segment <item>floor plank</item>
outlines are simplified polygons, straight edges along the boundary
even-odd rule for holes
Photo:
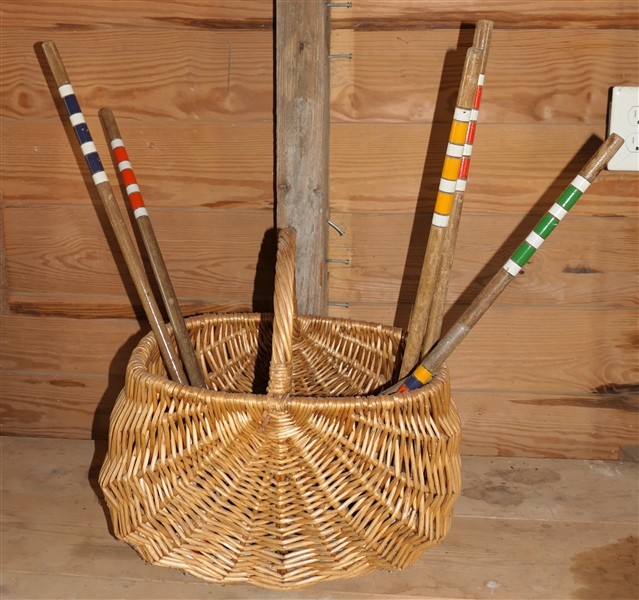
[[[322,584],[291,593],[272,592],[245,585],[225,586],[207,584],[175,570],[157,568],[142,562],[131,548],[111,537],[95,481],[106,445],[84,441],[2,437],[0,443],[2,454],[2,598],[335,598],[562,598],[630,599],[636,597],[637,513],[637,463],[468,457],[463,458],[464,491],[457,504],[452,532],[444,542],[425,553],[413,568],[398,573],[378,572],[356,579]]]

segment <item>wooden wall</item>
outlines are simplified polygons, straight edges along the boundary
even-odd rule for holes
[[[52,0],[48,1],[2,0],[2,228],[2,433],[27,436],[105,437],[110,409],[122,384],[127,357],[147,328],[121,257],[63,113],[38,44],[50,38],[57,43],[112,181],[116,179],[96,114],[101,106],[110,106],[116,114],[185,312],[266,309],[270,304],[273,250],[273,43],[271,1]],[[637,6],[635,0],[526,0],[515,3],[502,0],[354,0],[353,9],[333,9],[332,52],[353,54],[353,58],[332,60],[331,107],[331,217],[346,233],[331,232],[329,257],[350,262],[329,264],[329,292],[332,315],[406,326],[416,285],[464,55],[478,18],[494,19],[495,30],[449,301],[448,326],[496,271],[585,162],[605,135],[608,90],[612,85],[638,85]],[[637,446],[637,190],[637,173],[605,172],[449,361],[456,399],[464,424],[464,453],[617,459],[620,446]]]

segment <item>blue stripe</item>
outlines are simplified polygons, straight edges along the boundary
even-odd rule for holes
[[[418,389],[424,386],[424,383],[420,382],[417,378],[412,375],[408,377],[408,378],[404,383],[403,385],[409,390],[413,390]]]
[[[92,175],[104,171],[104,169],[98,154],[96,151],[85,156],[86,161]]]
[[[72,115],[81,112],[79,104],[75,95],[71,94],[63,98],[63,101],[69,114]]]
[[[93,141],[87,125],[86,123],[82,123],[74,127],[77,138],[81,145],[87,142]]]

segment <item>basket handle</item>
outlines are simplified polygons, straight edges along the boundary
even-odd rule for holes
[[[268,393],[272,396],[280,397],[292,392],[292,347],[294,322],[297,315],[297,305],[295,285],[295,256],[296,234],[290,227],[279,231],[275,277],[274,296],[274,313],[272,343],[272,354],[269,373]]]

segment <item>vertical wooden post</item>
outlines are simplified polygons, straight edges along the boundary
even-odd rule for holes
[[[276,198],[277,204],[276,222],[278,228],[292,227],[297,233],[296,272],[298,309],[301,314],[325,315],[327,310],[327,248],[329,132],[330,119],[329,106],[329,73],[330,13],[325,0],[276,0],[275,26],[276,46]]]

